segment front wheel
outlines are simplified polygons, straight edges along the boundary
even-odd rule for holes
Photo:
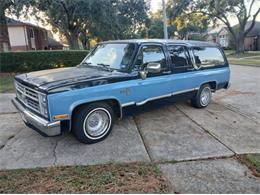
[[[83,107],[77,112],[75,114],[73,118],[73,125],[72,130],[76,138],[80,141],[87,144],[90,144],[98,142],[104,139],[108,136],[112,129],[114,121],[114,113],[112,108],[109,104],[105,103],[92,103]]]
[[[211,88],[209,84],[205,84],[203,85],[202,85],[196,95],[191,101],[191,103],[194,107],[199,108],[204,108],[208,106],[211,100],[212,95]]]

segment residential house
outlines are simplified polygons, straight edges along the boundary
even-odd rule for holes
[[[244,42],[245,46],[245,49],[248,50],[256,51],[260,51],[260,22],[256,22],[253,29],[248,33],[246,37]],[[247,22],[246,29],[247,29],[251,23],[250,21],[248,24]]]
[[[37,50],[41,50],[48,49],[48,39],[47,30],[33,24],[23,22],[9,18],[6,18],[10,43],[11,51],[20,51]]]
[[[222,47],[227,48],[229,45],[229,32],[227,28],[228,27],[226,27],[222,25],[220,26],[219,26],[215,28],[211,29],[208,31],[208,35],[206,40],[210,42],[212,42],[220,44]]]
[[[216,28],[208,30],[208,34],[207,41],[208,41],[220,44],[222,47],[226,48],[230,47],[230,34],[226,26],[221,26]],[[245,50],[249,50],[253,51],[260,50],[260,22],[256,21],[254,26],[252,30],[249,32],[245,38],[244,43]],[[249,21],[246,25],[245,29],[248,29],[252,22],[253,21]],[[236,28],[237,25],[236,25],[232,27],[235,28]]]
[[[217,41],[223,48],[227,48],[229,45],[230,38],[229,37],[229,32],[227,28],[228,27],[223,27],[218,33],[218,35],[216,39]]]

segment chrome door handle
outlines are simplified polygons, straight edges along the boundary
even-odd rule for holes
[[[170,71],[164,71],[161,73],[166,74],[170,74],[172,72]]]

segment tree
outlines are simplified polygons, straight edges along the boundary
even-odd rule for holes
[[[4,47],[7,46],[9,49],[10,47],[10,43],[9,39],[7,26],[6,21],[5,14],[5,10],[11,6],[12,5],[12,1],[8,0],[3,0],[0,5],[0,52],[2,52],[4,51]]]
[[[151,18],[151,21],[150,21],[148,26],[146,27],[148,28],[147,32],[147,36],[150,38],[162,38],[164,37],[163,28],[163,22],[161,18]]]
[[[260,11],[260,6],[253,14],[253,8],[257,0],[249,0],[249,6],[247,6],[245,0],[217,0],[219,1],[213,0],[193,0],[190,5],[194,4],[193,5],[193,12],[199,12],[210,17],[214,21],[218,20],[224,23],[227,27],[232,37],[235,41],[236,53],[238,54],[244,51],[244,40],[247,35],[252,29],[254,27],[256,18]],[[230,19],[230,16],[236,17],[238,22],[237,31],[232,27],[232,23]],[[247,29],[246,30],[246,25],[249,20],[253,20]]]
[[[150,18],[146,24],[146,33],[148,38],[164,38],[163,24],[162,11],[159,11],[155,13],[152,13]],[[168,33],[170,36],[174,35],[174,33],[177,29],[175,24],[174,24],[167,27],[168,29]]]
[[[14,14],[18,15],[21,11],[24,5],[26,5],[27,1],[25,0],[1,0],[0,7],[0,52],[4,51],[4,47],[8,47],[6,48],[10,49],[10,42],[8,33],[8,29],[6,19],[6,11],[12,9]]]
[[[40,20],[42,16],[38,15],[39,11],[43,13],[45,17],[44,18],[45,22],[50,23],[54,30],[58,31],[63,34],[66,38],[69,45],[70,49],[79,49],[79,45],[78,41],[79,37],[82,27],[82,25],[86,23],[85,19],[87,19],[89,15],[90,5],[90,0],[35,0],[30,4],[33,8],[34,12],[33,12],[36,17]]]
[[[88,30],[89,32],[88,27],[88,25],[87,24],[83,24],[81,28],[80,29],[79,39],[84,49],[90,49],[90,41],[89,43],[90,39],[90,36]]]
[[[71,49],[79,49],[79,39],[85,49],[88,47],[90,38],[96,38],[98,41],[112,39],[118,39],[131,38],[135,36],[143,25],[147,17],[147,8],[144,0],[72,0],[32,0],[31,6],[34,8],[33,14],[41,19],[43,15],[38,15],[40,10],[44,15],[44,20],[52,26],[57,31],[63,34],[66,38]]]
[[[178,37],[181,39],[189,39],[189,37],[193,34],[198,34],[200,38],[203,37],[203,33],[205,33],[207,29],[209,22],[209,17],[205,16],[200,13],[192,13],[191,10],[190,4],[190,0],[171,0],[173,1],[168,1],[167,8],[167,12],[169,16],[169,25],[171,26],[175,26],[176,29],[178,33]]]
[[[148,18],[147,14],[148,6],[144,0],[97,0],[99,1],[94,1],[91,7],[91,14],[89,30],[90,34],[94,36],[99,40],[120,39],[134,38],[139,35],[139,33],[143,28]]]
[[[193,34],[200,34],[201,36],[206,32],[208,25],[208,18],[198,13],[192,13],[192,14],[185,15],[187,14],[181,14],[181,15],[176,17],[176,18],[173,22],[176,26],[178,34],[180,39],[189,39],[189,37]]]

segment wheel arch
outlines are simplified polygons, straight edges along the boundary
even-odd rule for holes
[[[202,86],[206,84],[209,84],[212,90],[215,91],[217,90],[217,81],[213,80],[214,81],[208,81],[201,84],[200,87],[201,89],[201,85]]]
[[[120,119],[122,118],[123,114],[122,107],[120,101],[118,99],[111,97],[112,98],[101,99],[91,100],[87,101],[79,102],[78,103],[73,105],[71,108],[70,126],[69,130],[71,131],[72,128],[73,118],[74,117],[76,112],[83,107],[89,104],[94,103],[103,102],[107,103],[112,106],[112,108],[114,111],[116,116]]]
[[[116,115],[118,118],[122,118],[122,108],[121,104],[119,100],[115,98],[108,98],[104,99],[100,99],[92,100],[81,102],[78,103],[72,106],[71,111],[71,119],[77,110],[78,110],[84,106],[85,106],[92,103],[104,102],[107,103],[112,106],[113,110],[114,110]]]

